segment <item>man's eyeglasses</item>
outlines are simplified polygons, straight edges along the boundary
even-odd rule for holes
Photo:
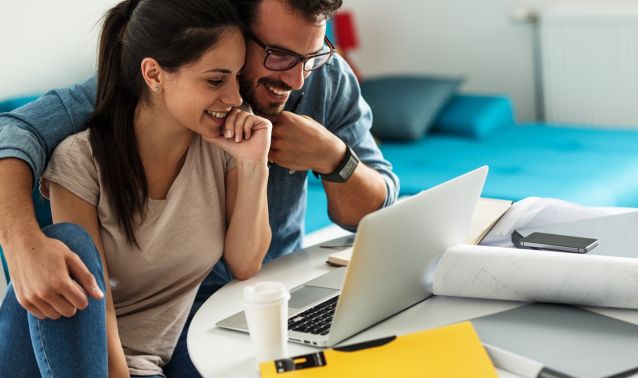
[[[263,64],[265,68],[274,71],[285,71],[291,69],[301,62],[303,62],[303,70],[307,72],[315,70],[327,63],[336,50],[334,46],[328,38],[324,37],[325,44],[320,52],[304,56],[292,52],[270,47],[248,31],[247,36],[265,51],[265,55]]]

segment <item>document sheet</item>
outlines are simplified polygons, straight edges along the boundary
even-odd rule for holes
[[[521,301],[535,301],[596,306],[638,309],[638,259],[625,257],[603,256],[549,251],[480,246],[460,244],[450,248],[441,256],[430,280],[433,294],[452,296]]]

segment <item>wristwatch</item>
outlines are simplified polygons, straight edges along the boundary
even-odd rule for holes
[[[344,158],[335,171],[328,174],[319,174],[322,178],[324,180],[331,182],[342,183],[347,181],[351,176],[355,170],[360,161],[353,150],[346,143],[346,154]]]

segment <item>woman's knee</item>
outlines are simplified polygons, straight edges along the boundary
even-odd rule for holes
[[[62,242],[72,251],[78,255],[90,271],[94,273],[103,271],[102,266],[101,259],[93,240],[86,230],[77,224],[67,223],[58,223],[44,227],[42,230],[47,237],[56,239]]]

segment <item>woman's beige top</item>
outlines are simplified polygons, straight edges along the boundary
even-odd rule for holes
[[[197,134],[193,138],[183,166],[164,200],[148,199],[148,210],[142,224],[135,229],[140,249],[128,244],[124,233],[119,226],[100,175],[100,169],[93,156],[89,140],[89,131],[86,130],[65,139],[55,150],[43,177],[41,191],[48,198],[47,180],[60,185],[97,208],[101,234],[122,346],[132,375],[162,374],[162,368],[169,360],[186,320],[199,285],[222,255],[226,227],[225,208],[225,175],[236,164],[230,155],[213,145],[205,142]]]

